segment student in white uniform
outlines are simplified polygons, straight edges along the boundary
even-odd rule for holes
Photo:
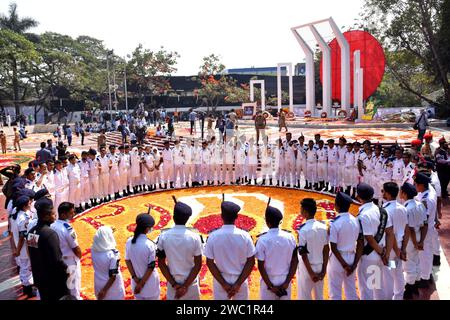
[[[81,286],[81,265],[80,260],[82,256],[82,252],[78,244],[76,232],[70,224],[70,220],[72,220],[75,214],[75,207],[73,203],[66,202],[59,204],[58,211],[58,219],[50,226],[58,235],[60,247],[64,262],[67,266],[67,270],[69,274],[67,285],[71,293],[77,300],[81,300],[80,292]]]
[[[403,182],[402,186],[405,183],[413,184],[414,182],[415,166],[413,162],[410,160],[412,160],[412,156],[410,152],[406,152],[403,154],[404,168],[404,175]]]
[[[125,256],[125,261],[132,278],[132,288],[134,295],[137,300],[159,300],[160,294],[160,281],[158,272],[155,268],[156,264],[156,252],[157,248],[155,243],[147,238],[146,234],[148,234],[156,223],[151,215],[145,213],[137,216],[136,221],[136,228],[134,232],[134,236],[129,238],[126,243]]]
[[[345,173],[345,155],[347,151],[347,140],[343,137],[342,136],[339,140],[338,153],[338,183],[339,191],[341,191],[345,192],[347,186],[344,181]]]
[[[124,300],[125,296],[125,291],[123,279],[120,269],[120,254],[116,247],[116,242],[111,228],[107,226],[102,226],[97,231],[94,237],[91,249],[91,257],[94,270],[94,289],[97,300]]]
[[[307,167],[306,182],[307,186],[305,189],[309,190],[318,188],[317,181],[317,152],[314,147],[314,143],[311,139],[308,143],[308,148],[306,152]]]
[[[175,226],[170,229],[163,230],[157,241],[157,247],[158,265],[167,282],[167,300],[200,300],[200,291],[198,275],[201,269],[202,263],[202,240],[199,234],[185,226],[192,214],[192,208],[181,202],[177,202],[174,207],[173,216]]]
[[[248,300],[249,296],[248,278],[255,263],[255,248],[251,237],[247,232],[237,228],[235,222],[241,209],[239,206],[231,202],[223,202],[221,205],[221,216],[225,226],[211,233],[206,243],[205,250],[205,255],[207,259],[207,265],[214,278],[213,286],[215,300]]]
[[[111,166],[110,158],[107,156],[106,149],[105,147],[101,147],[100,150],[100,155],[96,157],[99,165],[100,172],[99,170],[99,183],[100,195],[102,199],[102,202],[106,202],[111,200],[111,198],[109,192],[109,173]]]
[[[224,146],[224,165],[222,173],[223,173],[222,180],[225,184],[234,184],[235,180],[234,179],[234,170],[233,166],[234,164],[235,152],[234,139],[230,139]]]
[[[127,163],[128,161],[127,168],[127,179],[125,184],[126,186],[126,196],[128,196],[132,194],[131,189],[130,191],[130,186],[132,186],[133,181],[131,171],[131,156],[130,147],[129,145],[125,145],[124,154],[125,152],[125,159]]]
[[[194,171],[194,178],[192,183],[194,183],[191,185],[198,187],[202,178],[202,174],[201,170],[202,164],[201,152],[202,148],[199,144],[199,140],[195,140],[194,143],[193,157]]]
[[[382,194],[381,192],[383,184],[382,178],[383,172],[383,168],[384,158],[382,154],[382,149],[381,145],[375,145],[374,154],[371,159],[372,175],[373,173],[372,185],[375,191],[374,196],[374,202],[377,204],[382,202]]]
[[[324,141],[320,140],[318,146],[319,144],[319,147],[317,151],[317,181],[319,184],[318,188],[315,190],[320,191],[321,191],[325,189],[325,183],[328,179],[327,174],[328,176],[327,170],[328,152],[326,148],[324,146]]]
[[[401,185],[403,184],[404,176],[405,176],[404,172],[405,168],[405,164],[403,160],[403,150],[399,148],[398,147],[395,151],[395,159],[393,162],[393,169],[392,180],[398,184],[396,185]]]
[[[354,156],[355,154],[355,159],[353,173],[353,180],[352,185],[353,189],[352,196],[354,199],[356,196],[356,188],[360,183],[364,182],[364,179],[362,169],[362,165],[364,161],[367,156],[363,149],[362,151],[361,148],[361,143],[357,142],[355,142],[353,146]]]
[[[178,185],[177,184],[178,178],[180,183],[180,188],[183,188],[185,184],[185,163],[183,149],[180,144],[180,142],[178,139],[175,141],[175,145],[173,149],[174,168],[173,179],[175,185]]]
[[[133,147],[132,151],[130,154],[130,164],[131,178],[132,182],[131,185],[133,189],[133,193],[136,194],[138,193],[138,187],[140,183],[141,179],[142,170],[141,165],[141,156],[137,147]]]
[[[342,291],[344,290],[346,300],[359,300],[356,289],[356,269],[362,254],[363,240],[360,234],[361,231],[358,219],[348,212],[353,201],[347,193],[339,192],[336,197],[335,202],[335,209],[340,215],[331,222],[329,238],[332,255],[331,254],[327,272],[328,276],[330,300],[342,300]]]
[[[237,185],[244,184],[244,180],[245,176],[244,173],[245,157],[246,159],[245,152],[245,148],[242,143],[242,142],[238,140],[236,145],[235,158],[235,171],[236,183]]]
[[[220,186],[221,175],[219,159],[219,155],[221,151],[215,137],[213,135],[208,145],[208,146],[211,156],[209,168],[210,175],[211,181],[211,186],[212,184],[213,186],[216,181]]]
[[[256,245],[256,257],[258,261],[258,268],[261,274],[260,289],[260,296],[261,300],[291,300],[291,284],[292,280],[295,275],[298,264],[297,247],[295,237],[289,232],[280,229],[280,225],[283,218],[283,215],[279,209],[270,206],[270,201],[265,213],[265,220],[269,231],[260,235]]]
[[[201,176],[200,181],[202,186],[206,183],[207,187],[211,184],[210,177],[210,173],[209,168],[210,170],[211,152],[209,148],[208,149],[208,145],[207,141],[203,141],[202,144],[202,148],[200,152],[201,158]]]
[[[299,138],[299,142],[296,148],[297,153],[296,158],[296,172],[297,188],[301,188],[301,187],[302,175],[304,180],[306,180],[307,170],[306,153],[307,147],[305,144],[305,138],[302,134]],[[307,185],[305,185],[306,189]]]
[[[129,172],[131,165],[130,160],[130,156],[129,152],[125,153],[125,146],[121,145],[123,146],[119,146],[119,174],[120,172],[119,181],[119,190],[122,190],[122,195],[124,196],[128,196],[129,194],[129,186],[128,182],[129,178]],[[129,147],[128,150],[129,151]]]
[[[292,134],[287,132],[286,137],[287,139],[284,144],[285,152],[286,150],[285,157],[285,163],[286,167],[285,176],[286,187],[288,187],[295,186],[296,180],[296,159],[294,142],[292,140]]]
[[[55,197],[54,206],[56,207],[63,202],[64,202],[68,201],[69,197],[69,180],[67,170],[66,168],[63,168],[63,164],[60,160],[56,160],[58,161],[55,161],[55,169],[54,173],[55,181]]]
[[[194,151],[192,144],[192,140],[189,136],[187,139],[186,137],[186,144],[183,148],[184,161],[185,165],[185,175],[186,187],[189,188],[189,182],[191,182],[191,187],[195,176],[195,168],[193,163]]]
[[[121,187],[120,184],[120,177],[119,166],[120,158],[119,154],[116,153],[116,146],[114,145],[110,145],[109,148],[110,151],[108,155],[111,165],[110,169],[109,188],[109,194],[114,194],[114,200],[121,198],[120,195],[120,191]]]
[[[346,153],[344,155],[345,162],[344,163],[344,174],[343,178],[344,190],[348,195],[352,195],[351,191],[354,181],[354,173],[355,153],[353,150],[353,143],[348,143],[346,147],[347,149]]]
[[[383,268],[388,265],[390,253],[393,245],[393,227],[391,217],[385,210],[381,210],[373,202],[374,189],[369,185],[362,183],[357,186],[357,199],[362,205],[359,210],[358,220],[359,220],[364,238],[364,244],[363,255],[357,269],[358,283],[361,300],[384,300],[385,298],[383,275]]]
[[[162,189],[162,176],[161,171],[162,173],[161,164],[162,166],[161,159],[161,155],[159,151],[155,146],[152,153],[154,158],[154,165],[155,169],[154,173],[155,187],[156,189],[156,184],[159,184],[159,189]]]
[[[339,159],[339,155],[338,148],[335,144],[335,139],[331,139],[326,142],[328,142],[328,154],[327,152],[328,159],[327,170],[326,191],[330,191],[331,193],[335,193],[338,186],[338,177]],[[331,189],[328,188],[331,187]]]
[[[99,183],[100,183],[99,178],[100,171],[99,166],[99,162],[97,159],[97,154],[96,150],[91,149],[88,151],[89,161],[88,159],[89,167],[89,179],[91,188],[90,189],[91,193],[90,198],[91,201],[91,205],[94,206],[98,205],[98,203],[97,199],[100,198]]]
[[[19,276],[21,284],[22,284],[23,292],[29,298],[35,297],[36,295],[33,289],[33,279],[30,260],[28,255],[26,242],[27,230],[28,225],[31,218],[30,207],[31,209],[31,199],[27,196],[19,196],[15,202],[15,212],[12,216],[12,225],[11,229],[15,247],[13,254],[16,259],[19,269]]]
[[[284,186],[285,174],[286,169],[285,164],[285,152],[283,144],[281,139],[277,139],[277,145],[274,150],[274,165],[273,165],[276,171],[277,187]]]
[[[433,283],[432,273],[433,263],[433,251],[432,245],[433,233],[437,232],[435,228],[435,224],[437,209],[437,197],[435,192],[431,192],[430,187],[431,179],[423,173],[418,173],[415,178],[415,184],[416,188],[419,193],[416,199],[422,203],[426,207],[427,223],[427,232],[424,240],[423,241],[423,249],[419,253],[421,279],[418,284],[418,288],[428,288],[431,283]]]
[[[252,184],[252,180],[254,181],[254,185],[257,185],[257,179],[258,153],[258,149],[256,145],[255,144],[253,137],[249,139],[249,144],[247,152],[248,167],[247,168],[249,182],[248,180],[248,185]]]
[[[82,159],[78,162],[78,164],[80,168],[80,173],[81,181],[80,185],[81,189],[81,197],[80,202],[85,205],[84,209],[87,210],[90,208],[89,203],[91,195],[91,186],[89,176],[90,170],[90,166],[88,160],[88,152],[84,151],[83,151],[81,155]]]
[[[266,141],[264,141],[264,143],[260,145],[259,150],[260,157],[261,161],[261,166],[262,186],[266,186],[266,181],[269,181],[270,186],[271,185],[273,184],[273,180],[272,157],[272,152],[271,148],[268,144],[268,138],[266,135]]]
[[[412,300],[414,295],[419,295],[418,287],[418,283],[421,277],[420,268],[419,253],[423,248],[424,235],[426,235],[427,229],[427,219],[425,206],[420,202],[414,199],[418,194],[415,186],[406,182],[401,188],[400,199],[403,201],[407,211],[408,225],[410,232],[410,239],[407,244],[406,251],[407,261],[403,262],[406,283],[403,298],[405,300]]]
[[[148,191],[152,191],[156,189],[154,174],[155,170],[154,163],[154,159],[153,155],[151,151],[151,146],[145,146],[145,151],[143,155],[142,169],[144,177],[145,183],[148,187]]]
[[[323,292],[324,280],[327,268],[329,253],[329,244],[328,231],[326,225],[321,221],[315,220],[315,216],[317,211],[317,206],[314,199],[305,198],[301,202],[301,215],[307,221],[298,229],[298,252],[300,256],[298,267],[298,300],[312,300],[312,294],[314,291],[314,300],[323,300]]]
[[[406,248],[409,240],[409,231],[407,209],[396,200],[399,193],[399,186],[394,182],[388,182],[383,185],[383,197],[385,201],[383,207],[388,213],[392,221],[394,234],[393,249],[388,260],[394,261],[395,265],[383,268],[384,273],[383,278],[384,281],[383,286],[386,294],[385,299],[388,300],[403,300],[403,296],[405,287],[405,281],[403,273],[403,261],[407,260]]]
[[[48,160],[46,163],[47,168],[46,179],[45,183],[44,183],[43,187],[48,190],[49,194],[50,194],[53,201],[54,201],[55,197],[55,191],[54,172],[55,167],[54,165],[54,161],[52,160]]]

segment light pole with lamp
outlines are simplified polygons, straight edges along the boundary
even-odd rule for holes
[[[109,103],[109,107],[110,119],[112,125],[112,103],[111,86],[110,76],[109,63],[109,56],[113,54],[113,50],[107,52],[107,73],[108,85]]]

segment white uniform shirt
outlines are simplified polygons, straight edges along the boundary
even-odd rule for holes
[[[120,153],[119,156],[120,160],[119,165],[119,169],[121,173],[125,172],[129,170],[131,166],[130,159],[130,154],[122,153]]]
[[[334,165],[338,163],[339,161],[339,154],[338,149],[335,145],[333,148],[328,148],[328,163],[330,164],[334,164]]]
[[[405,166],[404,171],[404,176],[403,183],[409,183],[413,185],[414,185],[414,181],[415,167],[414,163],[410,162]]]
[[[433,171],[431,174],[431,185],[434,189],[437,195],[437,197],[441,197],[442,193],[442,190],[440,181],[438,176],[436,172]]]
[[[150,266],[154,265],[156,260],[156,244],[150,240],[143,233],[137,237],[135,245],[132,242],[132,238],[129,238],[126,243],[125,259],[131,261],[137,277],[142,278]],[[140,297],[159,297],[160,288],[158,271],[154,269],[142,290],[137,296]],[[135,283],[132,280],[132,288],[134,292]]]
[[[174,165],[177,166],[185,165],[184,164],[184,160],[183,147],[182,149],[179,145],[178,147],[174,147],[172,150],[173,154]]]
[[[338,146],[337,148],[338,152],[338,156],[339,162],[340,165],[344,165],[345,163],[345,155],[347,152],[347,150],[346,146],[342,147]]]
[[[393,162],[393,168],[392,179],[395,180],[403,181],[404,177],[404,173],[405,165],[403,159],[395,159]]]
[[[117,173],[119,172],[119,169],[120,155],[116,153],[112,154],[110,154],[112,153],[108,154],[108,157],[111,161],[112,166],[111,167],[110,172]]]
[[[408,217],[406,208],[402,205],[396,201],[389,201],[383,205],[383,206],[390,216],[392,221],[395,238],[397,242],[397,245],[400,249],[403,240],[405,228],[408,223]],[[391,257],[393,258],[395,257],[395,253],[391,251]],[[394,257],[392,257],[392,253],[394,253]]]
[[[234,147],[231,143],[227,143],[225,147],[225,164],[230,165],[232,165],[234,162],[234,151],[235,153]]]
[[[317,158],[318,162],[322,162],[322,163],[327,161],[328,157],[327,149],[323,148],[322,149],[318,149],[317,152]]]
[[[372,164],[371,163],[373,170],[372,172],[374,176],[377,180],[381,178],[383,173],[383,165],[384,159],[382,155],[381,155],[377,157],[375,156],[373,156],[371,160]]]
[[[296,148],[297,150],[297,156],[296,160],[297,164],[299,164],[303,162],[306,162],[306,151],[307,147],[304,145],[302,145],[298,144]]]
[[[15,227],[10,229],[13,231],[13,236],[16,247],[17,247],[21,233],[23,235],[25,239],[22,247],[20,253],[19,258],[22,259],[28,258],[26,240],[27,227],[31,218],[31,214],[29,211],[25,212],[23,211],[19,211],[16,220],[14,221]]]
[[[200,153],[201,157],[201,164],[205,165],[209,165],[210,163],[211,157],[211,153],[209,149],[207,148],[202,148]]]
[[[359,212],[358,218],[361,224],[362,230],[364,236],[374,236],[377,234],[378,228],[380,224],[380,212],[378,207],[372,202],[364,204],[360,207]],[[379,255],[374,251],[367,256],[367,259],[374,260],[380,259]],[[392,227],[393,226],[391,217],[388,213],[386,228]],[[383,236],[379,243],[380,246],[385,247],[385,240],[386,232],[384,232]],[[364,237],[364,246],[367,246],[367,241]]]
[[[286,152],[285,156],[285,160],[290,163],[294,163],[296,162],[295,151],[295,147],[293,146],[289,146],[286,142],[285,147]]]
[[[69,181],[68,174],[66,168],[62,168],[61,171],[57,170],[56,169],[54,173],[55,181],[55,192],[58,193],[62,192],[66,189],[67,189],[69,185]]]
[[[407,211],[408,221],[408,225],[410,228],[414,228],[418,241],[420,238],[420,228],[426,224],[427,222],[426,208],[425,207],[422,203],[416,200],[412,199],[411,200],[407,200],[405,203],[405,207]]]
[[[190,273],[194,265],[194,257],[202,255],[202,243],[200,235],[190,230],[184,226],[177,225],[171,229],[162,232],[158,239],[157,246],[158,250],[164,251],[167,259],[167,264],[173,277],[181,277],[185,279]]]
[[[70,258],[79,259],[74,255],[73,249],[79,246],[78,244],[76,232],[69,223],[68,221],[61,220],[57,220],[50,226],[58,235],[60,243],[60,247],[62,254],[64,258]]]
[[[245,163],[246,156],[245,155],[245,148],[243,147],[236,149],[236,164],[239,165],[244,165]]]
[[[120,255],[119,251],[115,249],[102,252],[91,251],[91,257],[94,270],[94,291],[97,296],[99,292],[105,286],[109,279],[111,274],[117,277],[105,296],[105,300],[123,299],[125,295],[125,292],[122,275],[120,271]]]
[[[273,277],[278,276],[284,276],[288,274],[293,254],[296,247],[296,242],[295,237],[290,233],[279,229],[279,228],[269,229],[268,232],[260,236],[256,244],[256,257],[259,261],[263,261],[268,275]]]
[[[54,195],[55,191],[55,182],[54,171],[50,171],[52,172],[47,172],[45,180],[43,184],[44,187],[48,190],[50,194]]]
[[[90,178],[94,179],[98,177],[99,175],[99,162],[97,159],[91,160],[93,159],[88,159],[89,167],[90,167],[89,174],[90,174]]]
[[[184,163],[187,165],[191,165],[193,160],[193,147],[191,146],[185,146],[184,148],[183,146]]]
[[[202,163],[202,159],[201,154],[202,148],[200,147],[194,147],[193,154],[193,164],[197,165],[201,165]]]
[[[255,248],[252,239],[249,234],[245,231],[235,227],[234,225],[224,225],[223,227],[211,233],[206,243],[205,250],[205,256],[209,259],[214,259],[219,271],[223,274],[238,276],[242,273],[244,267],[248,259],[255,255]]]
[[[89,178],[90,166],[88,161],[85,162],[81,160],[78,163],[78,164],[80,168],[80,176],[85,179]]]
[[[437,210],[437,199],[435,191],[427,190],[425,192],[421,193],[418,194],[417,199],[419,201],[424,205],[427,210],[426,211],[428,226],[429,230],[434,228]]]
[[[352,168],[354,166],[355,160],[355,153],[352,149],[352,151],[346,151],[345,156],[344,154],[345,164],[345,168]]]
[[[311,265],[317,265],[323,263],[323,250],[324,246],[328,244],[329,240],[327,227],[323,222],[311,219],[301,226],[298,231],[298,244],[300,254],[305,248],[308,253],[308,259]]]
[[[80,168],[77,164],[71,165],[73,164],[69,164],[67,167],[69,183],[71,185],[75,185],[80,183],[81,179],[81,172]]]
[[[308,150],[306,152],[307,162],[311,164],[315,163],[317,160],[317,153],[315,149],[313,148],[311,151],[308,147]]]
[[[101,173],[102,175],[106,174],[109,174],[110,170],[110,160],[108,156],[106,154],[103,158],[101,155],[97,157],[101,169]]]
[[[338,250],[342,253],[356,253],[356,243],[360,233],[360,226],[357,218],[347,212],[348,213],[340,213],[338,217],[331,222],[330,226],[330,230],[329,241],[336,244]]]
[[[247,153],[248,163],[248,165],[256,165],[258,164],[257,149],[256,145],[252,145],[254,146],[249,146]]]

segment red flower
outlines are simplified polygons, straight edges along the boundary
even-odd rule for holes
[[[193,226],[200,232],[204,234],[208,234],[213,231],[222,227],[223,226],[223,222],[220,214],[215,214],[217,215],[212,215],[205,217],[200,218]],[[237,227],[246,231],[250,231],[256,226],[256,222],[253,218],[243,215],[238,215],[236,222]]]

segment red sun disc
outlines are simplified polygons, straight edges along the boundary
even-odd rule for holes
[[[351,88],[351,102],[353,105],[353,89],[354,67],[354,51],[361,50],[361,67],[364,71],[364,93],[363,91],[364,100],[366,100],[376,91],[382,80],[384,75],[386,62],[384,52],[382,47],[378,40],[374,38],[371,34],[365,31],[354,30],[343,33],[350,46],[350,64],[351,80],[350,84]],[[329,44],[331,51],[332,92],[332,99],[341,101],[341,51],[338,43],[335,38]],[[320,67],[320,77],[323,84],[323,71],[321,62]]]

